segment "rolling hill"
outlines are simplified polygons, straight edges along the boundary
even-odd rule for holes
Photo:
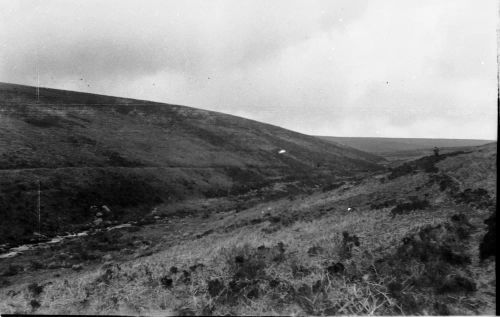
[[[67,224],[82,223],[91,220],[90,205],[106,205],[112,209],[114,219],[119,219],[132,210],[139,213],[149,212],[151,207],[162,203],[166,204],[196,197],[215,197],[230,194],[238,194],[276,182],[308,181],[317,184],[328,183],[336,179],[379,170],[380,157],[355,149],[270,125],[229,115],[182,106],[45,88],[41,88],[37,98],[36,87],[2,83],[0,88],[0,217],[5,220],[0,224],[0,240],[15,240],[31,234],[36,226],[35,213],[39,181],[41,190],[41,210],[44,221],[42,231],[55,232],[67,229]]]

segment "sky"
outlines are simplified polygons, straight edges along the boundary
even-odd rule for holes
[[[313,135],[350,136],[497,139],[497,33],[499,11],[496,0],[300,0],[98,0],[0,0],[0,81],[80,91],[185,105],[237,115]]]

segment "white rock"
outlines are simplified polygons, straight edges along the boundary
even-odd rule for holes
[[[83,265],[81,264],[76,264],[71,267],[71,268],[76,271],[79,271],[83,269]]]

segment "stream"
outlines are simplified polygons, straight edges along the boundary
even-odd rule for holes
[[[46,247],[50,245],[59,243],[65,240],[67,240],[82,237],[89,235],[89,230],[83,231],[79,233],[60,236],[57,236],[48,241],[26,244],[15,247],[8,249],[8,251],[4,253],[0,253],[0,259],[10,258],[21,254],[24,252],[37,249]],[[100,232],[106,230],[108,231],[123,228],[129,227],[133,224],[129,223],[125,223],[127,224],[122,224],[114,226],[103,228],[105,229],[98,229],[92,232],[93,233]]]

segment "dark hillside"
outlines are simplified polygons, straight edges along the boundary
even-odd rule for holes
[[[148,212],[153,205],[198,197],[223,195],[229,191],[240,192],[282,180],[292,181],[306,178],[318,184],[327,183],[335,179],[380,169],[376,162],[381,161],[380,157],[274,126],[229,115],[181,106],[75,92],[41,88],[39,99],[36,98],[36,88],[10,84],[0,84],[0,217],[5,220],[0,225],[3,238],[15,239],[33,232],[37,183],[41,180],[43,225],[45,230],[63,230],[70,223],[90,221],[89,206],[97,204],[109,205],[116,220],[129,210]]]

